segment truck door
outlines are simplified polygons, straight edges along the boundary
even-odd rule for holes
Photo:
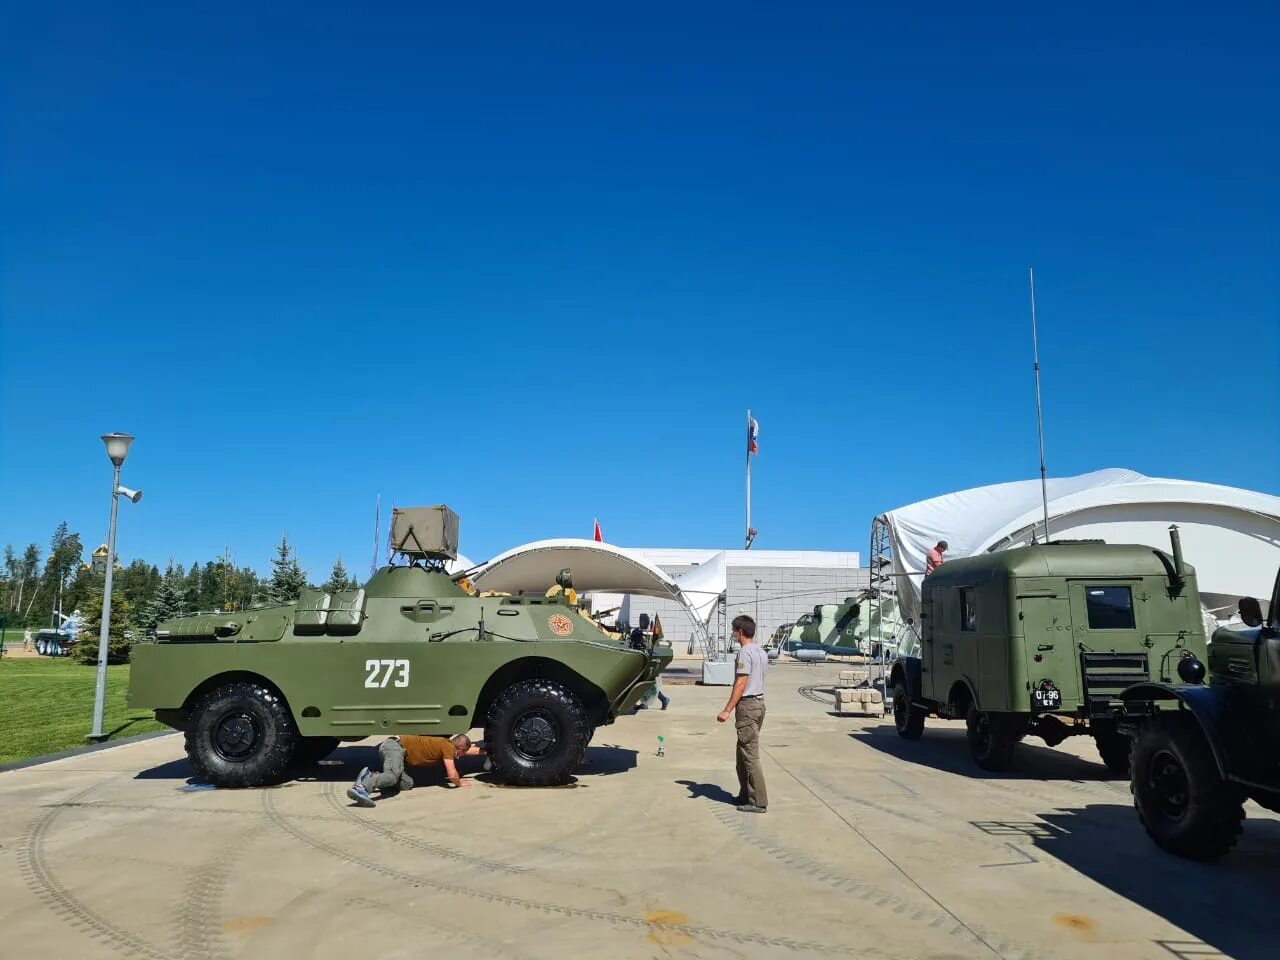
[[[924,645],[922,692],[926,699],[945,700],[959,670],[957,659],[958,614],[955,587],[936,588],[931,592],[930,619],[925,635],[927,641]]]
[[[1014,710],[1044,709],[1071,711],[1079,704],[1080,695],[1076,649],[1072,633],[1072,612],[1068,597],[1052,595],[1018,596],[1018,612],[1024,644],[1023,671],[1012,671]],[[1044,699],[1033,703],[1033,693],[1045,681],[1050,681],[1059,692],[1058,703]]]

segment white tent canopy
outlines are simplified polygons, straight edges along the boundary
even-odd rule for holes
[[[1111,543],[1136,543],[1169,549],[1168,526],[1178,524],[1186,558],[1195,568],[1203,603],[1224,619],[1231,611],[1221,609],[1241,596],[1269,597],[1280,558],[1280,498],[1237,488],[1185,480],[1151,478],[1127,469],[1109,469],[1047,481],[1050,539],[1101,539]],[[1043,507],[1039,480],[1004,483],[956,492],[891,511],[878,518],[889,526],[893,568],[904,609],[916,613],[927,551],[940,539],[949,542],[948,557],[962,557],[1031,543],[1032,535],[1044,540]]]

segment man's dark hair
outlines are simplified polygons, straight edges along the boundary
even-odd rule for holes
[[[734,618],[732,622],[732,630],[741,632],[743,636],[749,639],[753,639],[756,631],[756,624],[752,617],[742,614]]]
[[[940,540],[936,545],[936,549],[945,550],[949,549],[948,542],[944,540]]]

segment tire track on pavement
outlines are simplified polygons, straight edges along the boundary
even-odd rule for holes
[[[19,852],[19,869],[27,886],[43,905],[48,907],[68,925],[92,939],[99,941],[131,958],[143,958],[147,960],[172,960],[172,954],[158,949],[142,938],[122,929],[97,913],[72,894],[59,879],[49,862],[45,848],[50,829],[66,808],[59,804],[35,820],[28,829]],[[77,801],[124,774],[118,774],[97,782],[73,794],[67,799],[71,802]]]
[[[233,866],[256,837],[266,832],[268,826],[264,822],[231,838],[220,846],[215,854],[196,866],[184,890],[182,906],[177,919],[177,939],[183,960],[226,960],[230,956],[223,933],[223,897]]]
[[[399,882],[426,888],[462,898],[509,906],[550,917],[588,920],[636,930],[653,931],[656,924],[638,917],[609,911],[572,907],[471,888],[464,885],[398,869],[347,851],[304,831],[277,809],[271,791],[263,791],[262,798],[264,811],[275,825],[302,843],[350,865],[362,868]],[[794,939],[789,937],[746,933],[694,924],[683,924],[669,928],[707,942],[765,946],[839,956],[848,954],[848,947]],[[865,955],[885,957],[883,953],[863,948],[860,952]]]
[[[327,783],[324,790],[324,797],[329,806],[337,812],[344,822],[348,822],[399,845],[422,851],[436,857],[479,867],[485,870],[520,875],[527,875],[533,872],[530,868],[495,860],[491,860],[473,856],[435,842],[417,837],[357,813],[341,802],[337,795],[337,786],[333,783]]]

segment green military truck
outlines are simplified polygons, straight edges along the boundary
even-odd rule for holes
[[[1009,768],[1019,740],[1034,734],[1053,747],[1072,735],[1091,735],[1107,768],[1121,776],[1128,773],[1130,739],[1118,722],[1123,711],[1122,692],[1147,681],[1172,682],[1203,671],[1206,645],[1194,569],[1184,562],[1176,529],[1171,529],[1172,553],[1140,545],[1107,544],[1101,541],[1057,541],[948,561],[922,580],[920,656],[898,658],[890,674],[896,730],[904,739],[919,739],[928,716],[966,720],[969,748],[976,763],[987,771]]]
[[[186,751],[198,779],[221,786],[251,786],[282,780],[290,769],[323,758],[341,742],[394,734],[455,735],[482,726],[495,774],[520,786],[564,783],[584,755],[595,728],[631,710],[673,656],[670,644],[659,641],[640,651],[605,633],[578,608],[569,570],[561,571],[557,596],[478,596],[462,574],[449,575],[444,564],[457,556],[457,517],[446,506],[395,511],[391,541],[407,565],[381,567],[363,588],[332,593],[306,588],[297,601],[236,612],[176,618],[159,623],[153,639],[133,645],[128,706],[153,710],[158,720],[185,733]]]
[[[1173,854],[1203,861],[1218,859],[1234,846],[1243,829],[1245,799],[1251,799],[1268,810],[1280,813],[1280,575],[1278,571],[1265,620],[1258,600],[1246,597],[1239,602],[1240,624],[1215,629],[1209,649],[1209,684],[1191,674],[1181,683],[1150,682],[1124,692],[1135,737],[1132,755],[1131,788],[1138,817],[1154,843]]]

